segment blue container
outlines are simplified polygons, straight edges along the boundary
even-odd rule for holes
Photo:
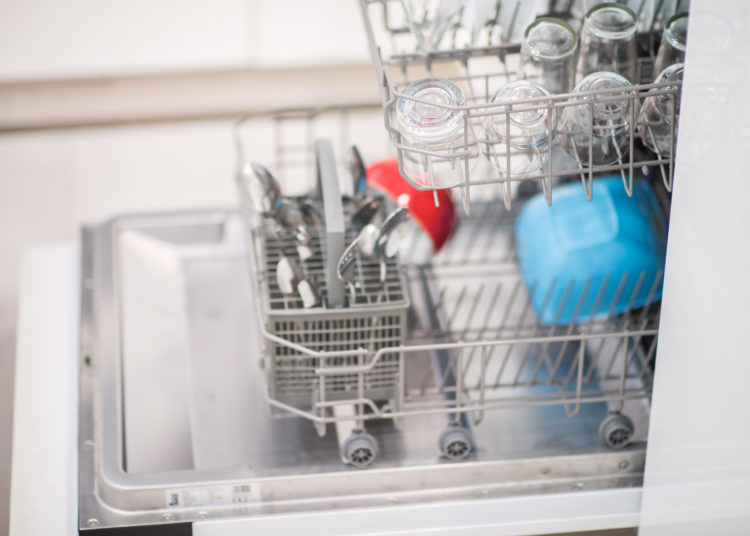
[[[541,194],[530,199],[522,208],[516,222],[515,234],[520,270],[534,309],[541,322],[548,325],[568,324],[625,312],[661,298],[666,246],[666,221],[651,187],[645,181],[634,181],[632,198],[627,196],[621,177],[595,178],[593,182],[593,200],[588,202],[580,183],[573,183],[553,189],[553,204],[549,207]]]

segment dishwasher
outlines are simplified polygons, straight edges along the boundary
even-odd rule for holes
[[[451,46],[427,50],[413,41],[420,35],[408,2],[362,0],[361,8],[383,102],[277,110],[240,119],[236,125],[238,207],[175,213],[126,215],[83,231],[83,284],[81,338],[79,523],[82,532],[129,525],[169,530],[199,521],[270,515],[637,487],[642,484],[654,357],[657,349],[663,258],[648,269],[590,272],[584,256],[575,269],[549,275],[554,258],[545,256],[560,241],[588,247],[621,230],[637,235],[656,229],[665,242],[676,130],[670,127],[665,146],[643,143],[638,115],[643,102],[668,101],[673,125],[678,112],[680,80],[654,80],[653,64],[664,13],[651,14],[651,27],[636,34],[634,63],[639,84],[492,101],[497,90],[515,79],[521,51],[516,20],[523,20],[523,5],[516,4],[509,19],[499,4],[466,46],[454,12],[441,41]],[[407,197],[376,191],[377,204],[396,213],[406,212],[409,194],[456,218],[451,236],[437,246],[417,221],[406,226],[399,255],[367,256],[352,222],[364,202],[347,156],[355,146],[371,161],[389,164],[408,188]],[[460,134],[450,147],[416,143],[399,115],[409,102],[451,112]],[[512,117],[529,112],[545,114],[547,140],[522,148],[511,144]],[[250,162],[263,162],[278,183],[267,214],[260,213],[246,182]],[[468,96],[459,104],[439,103],[408,93],[416,81],[438,79],[452,83]],[[554,124],[566,122],[566,110],[589,110],[588,143],[566,149]],[[591,118],[597,108],[626,110],[624,131],[609,119],[601,134]],[[304,226],[295,219],[290,234],[276,220],[281,205],[304,212]],[[616,217],[615,205],[649,210],[646,223]],[[597,206],[603,223],[592,230],[582,219],[580,206]],[[523,241],[548,219],[551,226],[541,247]],[[490,141],[485,126],[504,116],[505,138]],[[594,162],[603,139],[615,146],[615,160]],[[538,168],[516,173],[510,167],[530,154]],[[341,265],[348,253],[354,275],[344,277]]]

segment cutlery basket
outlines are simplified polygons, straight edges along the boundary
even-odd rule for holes
[[[324,215],[320,224],[309,229],[312,255],[302,263],[305,277],[315,282],[321,298],[321,305],[305,309],[301,297],[283,294],[276,277],[276,266],[282,256],[296,248],[291,238],[277,232],[276,223],[267,217],[259,220],[244,206],[245,221],[250,229],[251,262],[262,343],[263,362],[271,404],[288,411],[294,408],[325,412],[325,401],[358,398],[379,401],[396,400],[402,363],[400,353],[389,354],[364,375],[348,374],[319,375],[320,368],[365,366],[373,355],[382,348],[402,346],[406,342],[408,298],[405,276],[396,259],[388,260],[385,282],[380,280],[380,262],[363,258],[356,252],[355,270],[358,289],[354,295],[348,293],[336,275],[336,265],[345,245],[356,239],[355,230],[342,224],[350,219],[354,203],[348,198],[342,202],[330,143],[318,143],[316,149],[321,200],[304,197],[289,198],[294,202],[308,201],[318,205]]]

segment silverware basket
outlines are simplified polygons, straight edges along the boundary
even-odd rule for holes
[[[405,345],[407,333],[407,312],[409,302],[404,271],[395,259],[387,260],[385,281],[380,280],[380,262],[364,258],[355,250],[356,294],[347,293],[335,275],[336,265],[344,245],[354,240],[355,234],[351,226],[345,227],[343,241],[331,231],[335,220],[350,221],[354,202],[348,198],[337,204],[341,196],[334,166],[323,166],[318,162],[318,178],[323,199],[289,198],[292,202],[300,201],[313,202],[325,216],[320,225],[308,229],[311,235],[311,256],[303,261],[305,277],[316,282],[321,298],[320,305],[305,309],[301,297],[284,295],[275,276],[277,262],[289,251],[295,248],[294,239],[279,233],[273,220],[255,217],[249,206],[242,207],[246,224],[250,230],[251,261],[263,336],[263,364],[266,374],[269,399],[272,406],[286,410],[311,412],[327,418],[326,401],[357,398],[378,401],[398,400],[402,362],[399,353],[390,354],[361,376],[350,372],[324,376],[319,375],[320,368],[346,368],[366,365],[378,350]],[[318,160],[333,159],[331,145],[318,143],[316,152]],[[329,205],[341,207],[343,218],[329,217]],[[333,300],[344,300],[337,307]],[[322,436],[326,427],[319,427]]]

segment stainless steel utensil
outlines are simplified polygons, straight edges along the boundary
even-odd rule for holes
[[[303,212],[299,206],[287,200],[281,200],[274,217],[278,224],[288,233],[290,233],[296,246],[300,257],[303,261],[309,259],[312,255],[311,240],[311,236],[309,231],[305,224],[305,220]]]
[[[367,195],[367,185],[366,168],[358,148],[354,144],[348,149],[346,160],[348,169],[352,179],[353,199],[355,208],[351,223],[355,230],[360,231],[363,227],[372,222],[378,213],[382,204],[382,199],[371,195]]]
[[[305,199],[300,202],[299,207],[301,211],[305,225],[309,228],[315,228],[322,227],[323,223],[323,218],[316,204],[310,199]]]
[[[409,214],[407,210],[403,208],[399,208],[389,214],[381,227],[374,249],[374,256],[380,259],[380,278],[382,283],[386,280],[387,267],[386,260],[395,256],[398,252],[404,238],[408,232],[407,223],[409,218]]]
[[[265,167],[258,163],[253,162],[248,164],[243,168],[240,179],[243,189],[255,211],[262,216],[272,217],[280,207],[282,197],[280,185],[273,176]]]
[[[387,272],[387,260],[394,257],[398,252],[402,242],[408,231],[407,224],[410,215],[405,208],[399,208],[389,214],[381,227],[371,223],[364,225],[356,238],[346,248],[337,265],[337,277],[348,285],[353,302],[358,285],[355,281],[355,249],[359,251],[363,258],[380,260],[380,281],[385,283]]]
[[[351,223],[355,230],[359,231],[374,220],[379,212],[383,202],[382,198],[368,196],[358,205],[352,217]]]
[[[358,148],[354,145],[352,145],[347,152],[347,166],[353,181],[353,197],[355,200],[364,198],[366,194],[366,189],[367,185],[366,178],[366,168]]]
[[[337,265],[337,278],[347,284],[351,297],[350,298],[351,302],[353,303],[355,299],[357,286],[354,281],[355,277],[355,266],[356,258],[354,252],[359,236],[345,249]]]

